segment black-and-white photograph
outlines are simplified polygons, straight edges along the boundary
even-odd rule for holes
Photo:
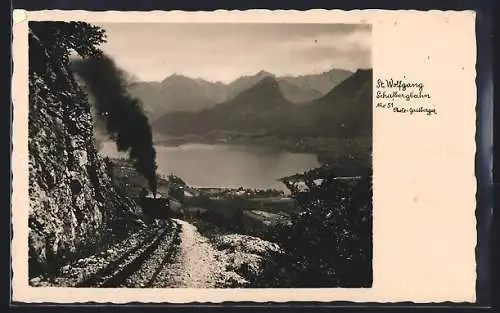
[[[372,128],[373,122],[372,29],[370,24],[240,23],[97,23],[77,21],[29,21],[29,225],[28,252],[29,284],[36,287],[135,288],[371,288],[373,283],[372,196]]]

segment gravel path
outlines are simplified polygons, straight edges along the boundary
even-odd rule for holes
[[[243,281],[241,277],[233,272],[226,269],[225,255],[211,246],[207,238],[199,233],[196,226],[182,220],[174,219],[181,227],[179,251],[173,263],[167,264],[158,276],[156,286],[161,287],[184,288],[213,288],[220,287]]]

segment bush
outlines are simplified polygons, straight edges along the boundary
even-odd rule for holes
[[[261,282],[261,287],[370,287],[372,283],[372,199],[371,174],[367,174],[359,182],[341,181],[334,180],[332,174],[318,187],[311,181],[319,177],[305,177],[306,183],[310,189],[306,192],[291,191],[300,209],[300,213],[292,217],[292,226],[281,226],[275,237],[276,242],[280,245],[285,252],[279,255],[275,255],[272,263],[267,264]]]

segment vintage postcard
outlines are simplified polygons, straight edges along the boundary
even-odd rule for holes
[[[475,72],[476,52],[473,11],[434,11],[332,10],[288,11],[142,12],[14,11],[13,141],[12,274],[13,301],[36,303],[127,302],[169,303],[243,301],[266,302],[308,301],[397,302],[475,302],[476,182],[474,173],[476,102]]]

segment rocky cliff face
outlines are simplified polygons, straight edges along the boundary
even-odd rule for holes
[[[106,164],[98,154],[94,145],[91,109],[87,98],[76,82],[67,65],[34,35],[30,32],[29,117],[29,194],[30,200],[29,223],[29,261],[30,277],[54,270],[77,257],[88,255],[102,250],[109,244],[133,231],[140,211],[134,202],[114,189]]]

